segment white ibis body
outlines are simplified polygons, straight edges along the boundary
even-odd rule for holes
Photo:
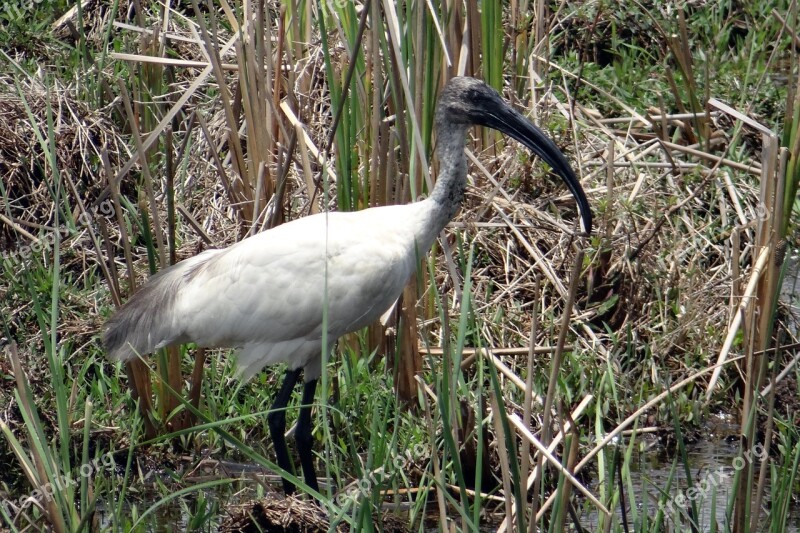
[[[440,93],[435,119],[440,175],[429,198],[409,205],[377,207],[355,212],[328,212],[302,218],[250,237],[225,249],[210,250],[173,266],[154,276],[105,324],[104,343],[111,359],[127,360],[168,345],[192,342],[205,347],[235,347],[240,377],[246,380],[267,365],[285,362],[289,369],[268,418],[280,468],[293,471],[284,436],[286,407],[302,370],[305,382],[295,436],[306,485],[318,491],[313,464],[310,407],[321,370],[322,355],[341,335],[363,328],[381,316],[398,298],[421,258],[429,251],[438,234],[457,213],[466,189],[467,164],[464,149],[467,129],[475,124],[492,128],[515,138],[548,163],[564,180],[577,202],[583,232],[591,231],[591,210],[580,184],[563,154],[543,132],[512,108],[491,87],[474,78],[454,77]],[[285,492],[293,493],[295,486],[284,479]],[[328,305],[328,323],[323,322],[323,306]],[[328,346],[322,346],[324,327],[327,331]]]

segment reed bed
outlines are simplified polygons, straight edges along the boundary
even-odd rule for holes
[[[783,531],[792,514],[800,447],[797,431],[796,307],[778,299],[796,222],[797,105],[794,66],[781,99],[783,125],[765,119],[736,93],[717,94],[707,66],[698,65],[693,30],[704,23],[719,28],[720,58],[742,22],[756,14],[691,6],[671,11],[536,2],[392,5],[386,2],[182,2],[175,5],[101,0],[76,2],[49,29],[76,51],[77,73],[69,87],[52,71],[41,79],[28,74],[32,52],[19,47],[2,51],[12,68],[0,78],[1,218],[5,353],[1,427],[9,447],[0,454],[15,466],[2,481],[0,514],[10,528],[139,530],[157,526],[164,508],[179,507],[182,528],[241,530],[247,527],[354,530],[535,530],[671,531],[704,529],[698,507],[717,500],[712,492],[676,505],[676,491],[700,493],[690,472],[688,486],[659,486],[654,493],[633,489],[634,453],[657,437],[667,454],[686,463],[689,433],[715,412],[733,412],[742,425],[737,435],[742,457],[764,450],[737,471],[724,524],[711,524],[711,531]],[[96,336],[102,321],[154,272],[209,247],[221,247],[303,215],[412,201],[429,191],[436,177],[432,117],[437,91],[453,75],[481,76],[547,130],[573,162],[595,210],[596,231],[589,239],[578,236],[571,198],[528,153],[489,132],[475,132],[468,144],[471,172],[467,201],[410,283],[389,322],[343,338],[328,361],[315,411],[320,466],[325,475],[319,513],[308,511],[308,502],[280,499],[264,423],[278,374],[267,372],[240,388],[230,382],[234,360],[222,351],[174,348],[122,368],[105,361]],[[750,50],[769,42],[772,52],[751,60],[746,82],[755,95],[771,94],[767,75],[796,57],[792,39],[796,7],[776,3],[744,38]],[[617,70],[643,68],[635,62],[657,56],[660,85],[636,96],[594,74],[608,52],[616,54]],[[626,33],[646,25],[648,37],[622,53],[615,28],[622,23]],[[71,475],[80,483],[49,498],[46,490]],[[59,52],[35,47],[39,57]]]

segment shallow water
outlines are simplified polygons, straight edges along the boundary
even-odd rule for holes
[[[732,496],[734,475],[748,463],[760,467],[760,458],[765,457],[765,452],[759,444],[748,452],[740,453],[737,437],[739,426],[731,415],[713,416],[702,432],[700,439],[686,447],[689,473],[695,490],[689,493],[685,466],[673,456],[668,457],[661,449],[655,449],[635,452],[632,461],[632,487],[626,487],[626,503],[628,524],[633,531],[633,514],[630,508],[631,493],[635,500],[637,511],[642,512],[642,500],[648,495],[647,509],[649,517],[654,517],[658,504],[672,474],[671,487],[665,508],[668,517],[675,517],[682,509],[689,517],[687,510],[692,502],[695,506],[699,517],[700,531],[710,531],[712,519],[716,519],[717,531],[726,531],[728,502]],[[800,505],[795,505],[787,525],[787,533],[800,532]],[[582,524],[592,531],[597,522],[597,515],[593,513],[581,518]],[[679,528],[668,518],[670,530],[682,531],[690,523],[686,518]],[[614,511],[619,524],[622,520],[621,511],[618,505]],[[598,486],[591,486],[596,493]]]
[[[727,516],[727,505],[732,493],[734,474],[749,462],[760,468],[760,458],[766,454],[759,444],[744,453],[740,453],[738,440],[739,426],[733,416],[717,415],[710,418],[697,441],[687,446],[688,469],[696,491],[689,493],[685,466],[679,460],[673,470],[674,457],[669,457],[656,445],[650,450],[635,452],[632,467],[634,481],[632,489],[637,509],[641,511],[643,495],[648,494],[648,514],[652,517],[672,474],[670,496],[667,500],[673,515],[680,509],[687,509],[690,503],[696,504],[701,531],[708,531],[712,522],[712,502],[718,531],[726,531],[725,525],[729,523]],[[788,263],[781,288],[781,300],[788,305],[790,316],[786,326],[793,335],[797,334],[800,321],[800,261],[797,255],[790,255],[785,259]],[[786,532],[800,532],[800,503],[796,502],[787,525]],[[581,517],[582,524],[591,530],[597,522],[597,514],[589,514]],[[630,499],[627,494],[627,518],[630,526],[633,514],[630,509]],[[619,506],[615,511],[618,522],[623,518]],[[768,512],[769,501],[762,505]],[[591,487],[596,494],[598,489],[596,485]],[[639,439],[646,443],[646,437]]]

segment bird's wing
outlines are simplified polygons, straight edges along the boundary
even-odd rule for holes
[[[412,205],[348,213],[329,213],[302,218],[254,236],[223,250],[213,250],[182,262],[153,277],[109,322],[105,332],[106,345],[112,358],[125,359],[171,344],[193,342],[201,346],[239,348],[245,372],[252,374],[266,364],[284,361],[300,366],[320,353],[324,330],[331,344],[341,335],[369,324],[387,310],[400,294],[416,263],[414,234],[417,208]]]
[[[323,329],[323,307],[328,308],[327,329],[333,337],[359,328],[380,316],[398,296],[409,276],[411,265],[407,259],[408,237],[388,237],[382,225],[387,223],[385,215],[373,220],[366,211],[356,213],[332,213],[303,218],[262,233],[236,244],[198,268],[179,296],[177,308],[189,339],[208,346],[243,346],[256,343],[267,345],[300,339],[320,341]]]
[[[306,336],[316,328],[316,314],[319,310],[320,273],[323,268],[324,255],[319,252],[323,244],[318,235],[302,231],[304,224],[293,223],[282,226],[257,235],[236,244],[198,269],[194,277],[184,286],[177,303],[186,337],[202,345],[239,347],[252,342],[279,342]]]
[[[113,359],[126,360],[149,353],[160,347],[172,343],[181,330],[176,327],[175,300],[186,278],[200,266],[206,263],[213,257],[224,252],[220,250],[207,250],[201,254],[183,261],[166,269],[151,277],[104,326],[103,341],[109,357]]]

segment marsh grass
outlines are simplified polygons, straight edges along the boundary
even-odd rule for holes
[[[775,408],[777,391],[798,374],[778,343],[778,317],[792,314],[777,299],[783,264],[776,261],[796,222],[797,96],[793,35],[795,5],[695,6],[678,9],[565,4],[549,14],[545,2],[462,4],[297,1],[282,3],[183,3],[173,9],[141,2],[81,3],[53,33],[72,27],[72,43],[46,49],[56,65],[74,66],[36,79],[30,62],[37,54],[4,40],[10,67],[0,80],[6,128],[0,136],[2,202],[4,334],[9,340],[2,431],[21,476],[3,478],[3,495],[22,503],[0,508],[8,528],[148,530],[160,526],[165,509],[180,509],[179,528],[210,529],[238,523],[225,510],[254,514],[257,506],[240,504],[240,492],[259,500],[267,520],[279,473],[307,491],[301,480],[273,464],[265,424],[280,372],[265,372],[241,387],[233,381],[233,359],[217,350],[171,349],[124,369],[105,361],[96,334],[104,319],[152,273],[211,245],[222,246],[305,214],[408,202],[428,192],[436,176],[432,119],[437,92],[449,75],[478,75],[530,112],[574,161],[593,204],[599,231],[586,243],[575,237],[572,203],[527,152],[493,134],[480,133],[468,142],[472,182],[464,208],[420,267],[389,323],[345,337],[327,362],[315,408],[322,505],[331,529],[388,530],[387,511],[411,529],[547,531],[583,528],[600,531],[784,531],[792,516],[800,445],[795,423]],[[689,432],[718,409],[741,412],[741,457],[759,442],[766,454],[736,470],[723,522],[700,523],[707,504],[716,518],[717,486],[702,492],[688,460]],[[674,438],[671,476],[654,494],[640,484],[632,464],[653,431]],[[69,474],[79,483],[52,498],[23,496]],[[81,467],[110,453],[118,468],[80,476]],[[77,90],[66,90],[56,75],[69,76]],[[784,88],[768,79],[788,71]],[[678,505],[676,494],[697,495]]]

